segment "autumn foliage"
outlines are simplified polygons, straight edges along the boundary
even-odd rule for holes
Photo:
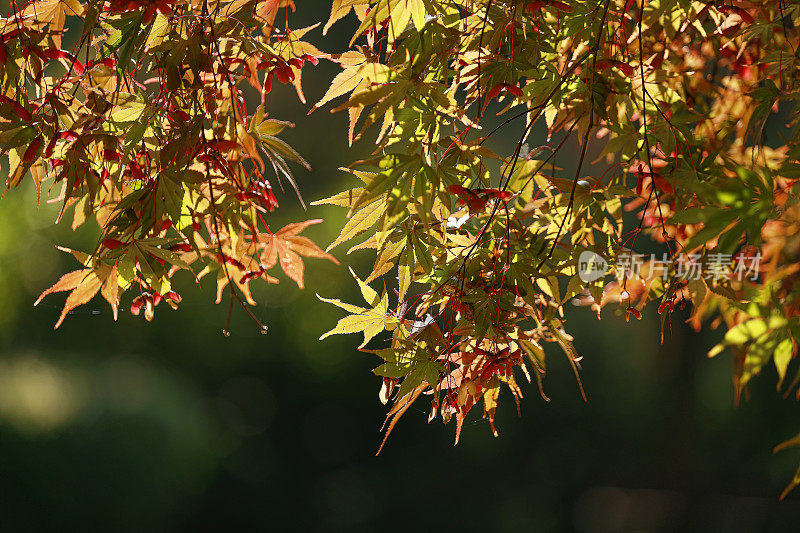
[[[784,393],[800,395],[800,373],[790,365],[797,352],[800,165],[796,105],[800,92],[800,6],[782,0],[721,2],[661,1],[335,0],[323,34],[341,19],[358,21],[348,52],[327,55],[305,40],[313,28],[289,29],[295,4],[288,0],[144,0],[112,1],[44,0],[12,5],[1,31],[0,145],[10,161],[7,187],[17,187],[29,174],[40,196],[59,203],[76,228],[93,217],[103,231],[93,251],[70,251],[82,265],[42,294],[70,291],[58,327],[70,310],[101,294],[115,311],[121,304],[150,321],[161,302],[177,308],[182,298],[170,286],[174,272],[216,276],[218,303],[226,295],[247,311],[251,281],[277,282],[277,266],[302,289],[305,257],[338,261],[328,252],[346,243],[350,252],[373,250],[373,271],[355,278],[366,303],[357,305],[320,296],[348,313],[328,334],[363,333],[360,349],[380,357],[381,401],[393,403],[387,416],[386,437],[412,404],[424,403],[432,419],[455,420],[456,443],[468,413],[480,408],[496,434],[495,411],[503,389],[519,402],[522,381],[536,382],[541,396],[551,344],[572,364],[580,388],[579,361],[563,308],[571,302],[599,312],[609,305],[627,319],[658,312],[664,325],[676,308],[689,307],[691,326],[725,326],[725,339],[708,354],[732,349],[737,401],[764,366],[774,364]],[[314,203],[345,208],[348,221],[326,252],[300,233],[316,219],[271,230],[268,214],[278,207],[273,182],[299,192],[291,168],[309,166],[279,135],[292,124],[264,114],[273,83],[292,84],[303,103],[302,72],[323,58],[342,67],[314,107],[348,112],[348,140],[375,142],[373,155],[343,169],[353,177],[353,188]],[[645,259],[634,276],[624,267],[642,235],[663,246],[668,260]],[[579,259],[588,252],[607,261],[610,277],[581,278]],[[496,154],[486,142],[500,130],[517,132],[517,143]],[[532,147],[535,127],[546,131],[546,143]],[[686,257],[694,267],[712,275],[687,276]],[[747,277],[734,275],[745,260],[751,265]],[[800,444],[799,435],[778,448]],[[382,277],[381,293],[370,285]],[[248,86],[259,98],[244,98]]]

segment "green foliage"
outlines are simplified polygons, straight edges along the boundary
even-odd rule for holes
[[[659,300],[663,321],[676,305],[693,304],[692,325],[717,316],[731,328],[712,356],[729,346],[736,352],[736,398],[765,365],[775,362],[782,386],[797,348],[796,232],[796,127],[780,146],[766,143],[767,120],[783,107],[794,112],[799,87],[796,80],[799,9],[774,1],[749,9],[698,2],[433,2],[384,1],[334,4],[328,26],[354,8],[361,22],[352,42],[367,43],[335,58],[343,69],[317,107],[343,96],[348,99],[334,110],[349,110],[351,141],[376,134],[375,155],[348,168],[364,185],[323,201],[348,208],[348,222],[332,246],[365,236],[352,250],[375,249],[376,258],[370,280],[397,272],[398,286],[385,326],[390,348],[371,350],[386,361],[374,371],[384,378],[384,391],[400,383],[387,431],[423,391],[433,396],[431,414],[457,419],[456,441],[467,411],[482,400],[491,422],[500,387],[520,398],[519,375],[543,385],[547,343],[555,344],[578,372],[579,363],[564,321],[563,306],[571,300],[599,311],[608,304],[619,304],[626,315],[639,318],[650,300]],[[668,249],[668,262],[644,261],[640,270],[653,276],[630,276],[623,265],[639,234],[649,235]],[[579,259],[586,251],[598,255],[613,267],[616,281],[581,279]],[[498,129],[512,127],[518,120],[523,127],[516,148],[500,155],[485,143]],[[578,164],[568,171],[555,164],[565,143],[579,142]],[[540,122],[548,128],[548,143],[530,148],[531,131]],[[608,170],[595,176],[586,155],[600,150]],[[690,258],[711,275],[689,278],[680,257]],[[761,260],[748,277],[734,276],[736,265]],[[375,308],[361,312],[371,329],[381,323]],[[640,220],[632,229],[623,212],[634,211]],[[496,110],[503,123],[492,129],[489,113]],[[333,332],[356,331],[340,324]]]
[[[742,5],[686,1],[615,1],[335,0],[325,31],[353,11],[359,20],[349,51],[327,56],[302,39],[309,30],[276,29],[277,11],[295,7],[289,0],[81,2],[50,0],[30,3],[4,22],[0,143],[12,163],[7,185],[14,188],[29,171],[38,188],[51,179],[63,212],[73,207],[75,227],[94,216],[104,232],[92,254],[75,254],[85,269],[67,275],[45,293],[70,291],[62,316],[100,292],[116,310],[122,290],[141,288],[130,309],[150,319],[161,298],[178,305],[169,279],[178,270],[217,275],[217,302],[225,289],[247,309],[250,280],[278,281],[266,272],[277,265],[302,288],[304,267],[300,256],[335,259],[326,252],[348,242],[352,251],[375,250],[375,263],[364,282],[354,274],[367,307],[322,298],[350,313],[327,334],[364,333],[360,348],[380,357],[381,400],[392,400],[386,435],[421,395],[431,396],[430,418],[456,419],[456,442],[469,411],[480,401],[496,435],[493,416],[503,388],[519,400],[523,393],[516,379],[536,380],[542,396],[548,343],[567,358],[579,381],[579,362],[563,311],[568,301],[591,307],[598,315],[607,304],[636,319],[655,300],[664,325],[675,306],[692,305],[691,325],[725,323],[729,331],[710,357],[729,347],[734,351],[736,399],[768,363],[777,367],[780,389],[799,392],[800,372],[784,385],[797,349],[800,167],[797,123],[800,7],[779,0]],[[263,104],[274,79],[294,84],[302,102],[301,67],[323,56],[343,68],[313,110],[345,98],[332,110],[349,112],[349,142],[375,137],[374,153],[344,169],[359,180],[353,188],[317,202],[346,208],[348,221],[325,253],[299,234],[312,220],[271,233],[264,217],[278,205],[264,174],[268,168],[297,189],[289,164],[309,165],[277,135],[291,124],[265,116]],[[645,259],[633,275],[626,262],[642,233],[667,249],[667,260]],[[606,260],[617,279],[586,278],[581,256]],[[486,143],[498,130],[521,128],[517,144],[498,154]],[[82,34],[72,53],[61,49],[62,28],[75,18]],[[241,87],[247,83],[261,95],[261,104],[249,109]],[[565,170],[562,152],[570,144],[579,146],[577,158]],[[534,126],[547,130],[546,144],[530,147]],[[789,114],[788,130],[773,134],[776,120]],[[389,285],[380,295],[367,284],[381,278]],[[687,265],[707,275],[688,276]]]

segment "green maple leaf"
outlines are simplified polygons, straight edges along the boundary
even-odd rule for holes
[[[352,314],[341,319],[334,328],[321,336],[320,341],[334,334],[346,334],[364,332],[364,341],[359,347],[363,347],[373,338],[385,329],[390,329],[396,323],[396,319],[388,314],[388,295],[386,291],[381,296],[358,277],[351,268],[351,272],[358,283],[365,301],[372,307],[366,308],[342,302],[338,299],[328,299],[317,295],[320,300],[338,306]]]

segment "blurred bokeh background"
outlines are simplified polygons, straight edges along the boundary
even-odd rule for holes
[[[647,311],[642,321],[627,324],[610,309],[599,322],[588,309],[571,309],[568,323],[583,359],[583,381],[590,401],[583,403],[566,359],[551,350],[545,388],[553,402],[543,402],[534,386],[527,386],[520,418],[508,393],[497,414],[500,437],[495,439],[477,411],[464,429],[459,446],[453,447],[454,425],[428,424],[422,406],[407,413],[380,457],[375,457],[385,410],[377,398],[379,380],[369,372],[378,361],[355,350],[356,337],[317,340],[342,314],[317,300],[314,293],[358,301],[346,264],[364,274],[372,257],[335,251],[343,266],[309,260],[304,292],[282,275],[280,284],[257,289],[255,314],[271,328],[262,336],[243,313],[235,310],[231,337],[222,335],[228,307],[213,305],[213,285],[195,286],[186,274],[177,282],[185,301],[177,313],[163,305],[150,325],[124,310],[115,324],[106,303],[96,300],[72,313],[58,331],[52,331],[64,298],[53,295],[34,309],[36,295],[77,264],[54,244],[91,249],[96,238],[90,229],[73,234],[67,220],[54,228],[55,206],[36,207],[31,184],[8,193],[0,204],[0,527],[6,531],[180,531],[263,530],[386,531],[418,529],[476,531],[795,531],[800,520],[800,501],[795,493],[779,504],[778,497],[800,460],[800,453],[788,451],[772,456],[771,447],[800,431],[796,403],[777,394],[773,367],[752,383],[752,399],[733,409],[730,353],[709,360],[704,355],[720,334],[688,331],[677,312],[662,346],[656,310]],[[309,116],[288,87],[276,86],[268,110],[276,117],[298,123],[284,137],[311,162],[314,172],[297,171],[306,200],[322,198],[346,187],[349,177],[335,169],[370,152],[370,139],[348,149],[345,115],[320,110]],[[277,227],[289,221],[321,217],[327,222],[307,232],[323,246],[333,239],[343,221],[343,210],[312,207],[306,214],[288,190],[272,219]],[[320,98],[337,67],[323,63],[304,72],[309,105]],[[317,28],[308,37],[328,51],[341,51],[354,22],[347,18],[324,39]],[[520,128],[512,126],[493,141],[498,152],[509,153]],[[304,6],[294,18],[296,27],[317,22],[326,14]]]

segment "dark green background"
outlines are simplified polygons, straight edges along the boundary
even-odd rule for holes
[[[255,314],[271,327],[261,336],[241,310],[235,310],[231,338],[222,336],[228,305],[213,306],[213,284],[198,289],[184,273],[178,284],[185,301],[177,313],[162,305],[151,325],[123,310],[116,324],[104,302],[94,301],[71,314],[58,332],[53,330],[64,296],[51,296],[37,308],[31,306],[40,292],[77,264],[53,245],[92,248],[96,230],[71,231],[67,220],[54,229],[55,206],[35,207],[32,186],[8,193],[0,204],[0,527],[4,531],[438,530],[445,531],[795,531],[800,520],[797,494],[780,504],[777,499],[800,458],[798,451],[772,455],[770,448],[800,430],[794,400],[782,400],[774,389],[776,374],[771,366],[753,383],[752,399],[733,409],[729,353],[710,360],[704,355],[719,333],[694,334],[681,323],[687,316],[676,314],[664,345],[659,344],[658,314],[648,308],[642,321],[627,324],[610,310],[599,323],[587,309],[570,310],[568,324],[583,360],[583,380],[590,402],[583,404],[568,364],[557,350],[551,350],[545,387],[553,402],[545,404],[533,386],[527,386],[520,419],[508,392],[501,397],[496,440],[476,411],[464,429],[459,446],[453,447],[454,425],[427,424],[423,404],[407,413],[380,457],[374,457],[385,409],[377,400],[379,380],[369,373],[378,361],[355,351],[357,336],[316,341],[343,314],[316,299],[315,293],[356,302],[360,299],[345,264],[364,274],[370,266],[370,254],[335,252],[343,267],[316,260],[307,261],[307,288],[300,292],[282,273],[280,285],[257,289]],[[346,140],[346,114],[330,115],[326,108],[309,116],[288,87],[275,87],[268,110],[273,116],[298,123],[284,137],[311,162],[314,172],[296,172],[307,200],[322,198],[351,184],[337,168],[369,152],[371,138],[349,150]],[[273,228],[292,220],[323,217],[327,223],[307,231],[320,244],[330,243],[343,221],[342,209],[312,208],[305,214],[289,190],[271,220]],[[304,70],[309,105],[321,96],[338,67],[327,63]],[[353,21],[347,18],[324,40],[318,28],[307,36],[325,50],[342,50]],[[494,139],[494,149],[510,154],[519,124]],[[301,4],[295,26],[319,21],[326,14]]]

